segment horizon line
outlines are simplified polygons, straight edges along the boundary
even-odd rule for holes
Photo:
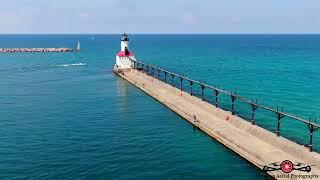
[[[320,32],[316,33],[273,33],[127,33],[126,31],[126,34],[137,35],[320,35]],[[120,35],[123,33],[0,33],[0,35]]]

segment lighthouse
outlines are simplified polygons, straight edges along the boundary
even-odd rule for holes
[[[116,63],[114,68],[117,69],[131,69],[133,67],[133,63],[132,60],[135,60],[134,54],[133,53],[129,51],[129,39],[127,34],[123,33],[121,37],[121,48],[120,52],[116,55]]]

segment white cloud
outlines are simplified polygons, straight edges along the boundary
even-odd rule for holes
[[[310,32],[320,32],[319,19],[320,15],[318,8],[320,4],[320,0],[313,0],[307,3],[303,3],[297,0],[285,0],[281,3],[277,0],[271,0],[262,4],[254,1],[256,0],[244,0],[240,2],[229,0],[222,1],[214,0],[204,0],[200,3],[195,0],[167,0],[159,1],[131,0],[57,0],[53,1],[33,0],[9,0],[4,6],[0,6],[0,33],[86,33],[103,32],[108,33],[121,32],[125,29],[134,33],[196,33],[200,32],[215,33],[234,32],[232,33],[246,32],[250,33],[261,32],[267,33],[278,32],[282,33],[288,31],[301,32],[305,33]]]
[[[188,15],[184,15],[183,18],[183,22],[189,25],[191,25],[195,24],[197,20],[195,16],[191,14],[186,14]]]
[[[89,14],[87,13],[80,13],[79,16],[82,17],[89,17]]]
[[[241,22],[241,19],[238,17],[231,17],[231,19],[230,19],[232,23],[237,23]]]

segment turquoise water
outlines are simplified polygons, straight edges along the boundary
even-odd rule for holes
[[[114,55],[119,51],[119,35],[0,35],[0,47],[75,47],[77,40],[81,42],[82,51],[78,53],[56,53],[0,54],[0,173],[0,179],[182,179],[206,179],[210,178],[239,179],[265,179],[264,175],[253,166],[189,124],[171,111],[127,82],[114,75],[111,70],[114,63]],[[236,90],[240,94],[249,98],[258,98],[258,102],[272,106],[281,105],[286,111],[306,117],[318,116],[319,98],[320,35],[132,35],[130,46],[137,58],[148,63],[159,65],[194,78],[203,80],[212,85],[218,84],[228,90]],[[284,118],[281,131],[284,136],[307,144],[307,129],[304,125]],[[258,111],[256,123],[270,130],[275,130],[275,115]],[[246,115],[248,109],[244,106],[239,106],[239,113]],[[318,133],[316,133],[315,142],[319,150],[320,144]],[[228,106],[227,99],[222,99],[223,105]]]

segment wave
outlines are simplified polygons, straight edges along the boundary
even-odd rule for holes
[[[46,70],[54,68],[62,67],[75,66],[85,66],[88,64],[84,63],[80,62],[80,63],[62,64],[58,65],[40,66],[21,67],[14,68],[2,69],[0,67],[0,75],[3,76],[8,75],[12,75],[22,73],[26,73],[36,71],[42,70]]]
[[[88,64],[84,63],[73,63],[71,64],[66,64],[56,65],[59,66],[65,67],[72,66],[84,66]]]

